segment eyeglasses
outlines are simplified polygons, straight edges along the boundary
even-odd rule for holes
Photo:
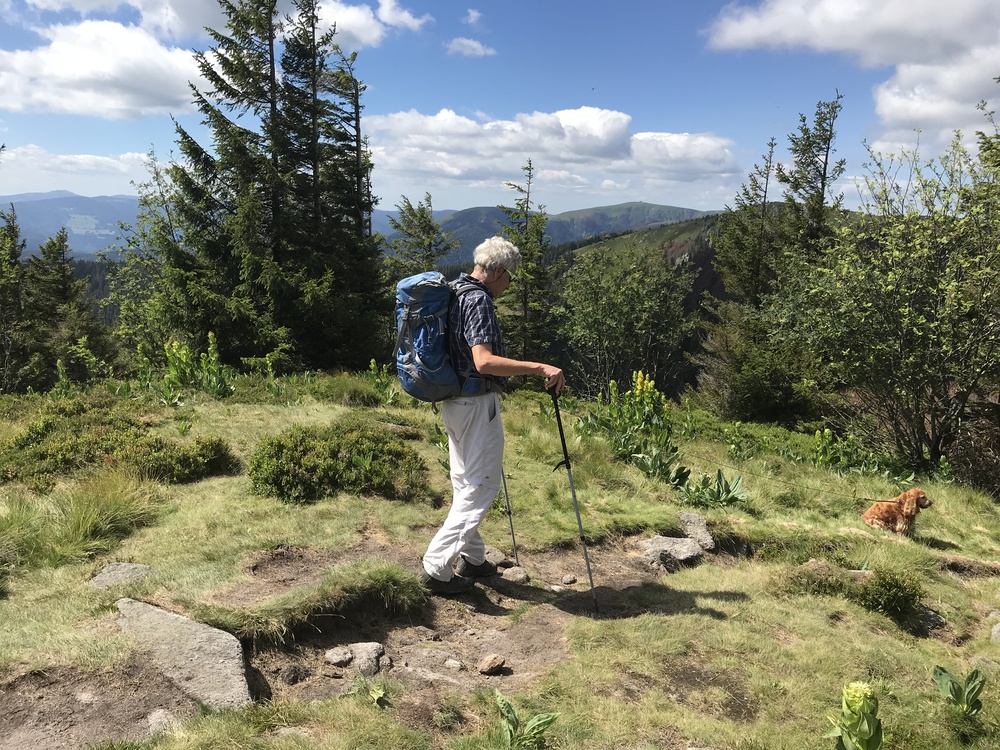
[[[507,274],[509,278],[509,280],[511,284],[514,282],[515,278],[505,266],[504,270]]]

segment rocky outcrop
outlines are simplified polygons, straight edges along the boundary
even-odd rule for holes
[[[186,693],[210,708],[221,709],[242,707],[252,702],[246,677],[244,655],[240,642],[231,634],[142,602],[123,597],[115,603],[121,615],[121,627],[136,639],[144,650],[148,651],[161,672]]]

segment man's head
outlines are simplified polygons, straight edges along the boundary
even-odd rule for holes
[[[521,255],[519,249],[509,241],[499,236],[494,236],[483,241],[474,251],[474,264],[488,274],[506,269],[507,273],[515,273],[521,261]]]

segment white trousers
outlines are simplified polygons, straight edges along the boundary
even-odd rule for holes
[[[504,437],[500,414],[499,394],[491,392],[476,396],[450,399],[442,402],[442,416],[449,440],[450,469],[453,488],[453,502],[444,524],[431,541],[423,559],[423,567],[430,576],[442,580],[450,580],[453,575],[452,566],[462,554],[474,565],[485,561],[485,543],[477,530],[501,487]]]

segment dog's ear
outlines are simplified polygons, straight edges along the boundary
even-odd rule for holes
[[[914,517],[918,511],[918,505],[917,496],[915,492],[911,490],[900,495],[898,499],[899,499],[903,516],[910,518]]]

